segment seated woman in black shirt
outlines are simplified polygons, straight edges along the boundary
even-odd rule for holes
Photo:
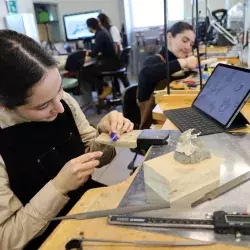
[[[151,117],[153,101],[152,95],[158,83],[162,80],[166,79],[166,75],[165,48],[163,48],[160,53],[149,57],[145,61],[143,67],[139,73],[138,90],[138,97],[139,105],[141,112],[141,128],[148,128],[151,124]],[[168,52],[169,74],[170,76],[176,72],[180,71],[182,69],[193,69],[197,67],[198,63],[196,57],[190,55],[193,46],[195,41],[195,34],[192,26],[187,23],[183,22],[178,22],[172,26],[168,33]]]
[[[94,18],[87,19],[87,25],[90,31],[95,34],[94,41],[92,45],[92,51],[87,51],[86,56],[94,57],[98,59],[97,62],[96,67],[93,68],[84,73],[84,77],[87,81],[91,82],[95,85],[100,99],[103,95],[104,97],[111,92],[111,88],[106,89],[105,92],[110,92],[108,93],[103,93],[103,87],[101,79],[98,76],[101,71],[111,71],[116,70],[119,66],[119,61],[115,49],[114,44],[110,35],[107,31],[99,26],[98,20]]]

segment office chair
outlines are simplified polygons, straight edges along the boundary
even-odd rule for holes
[[[124,86],[124,88],[126,88],[130,85],[127,77],[127,73],[129,62],[130,55],[131,51],[131,47],[129,46],[128,46],[124,48],[120,55],[120,60],[119,58],[120,63],[120,67],[124,69],[125,68],[124,74],[120,75],[117,77],[115,76],[113,80],[114,80],[112,84],[113,92],[113,94],[118,95],[122,94],[121,93],[120,88],[119,78],[121,80]]]
[[[129,82],[127,76],[127,70],[129,62],[130,53],[131,51],[131,47],[129,46],[123,49],[120,55],[119,60],[120,67],[116,70],[108,71],[104,71],[100,73],[100,76],[103,77],[113,77],[112,86],[116,92],[119,91],[120,87],[119,89],[118,85],[114,84],[114,82],[118,82],[119,84],[118,79],[120,79],[121,80],[125,88],[126,88],[129,86]],[[114,92],[113,94],[115,94]]]
[[[127,76],[127,69],[129,61],[130,51],[131,53],[131,47],[129,46],[124,48],[120,55],[119,60],[119,65],[118,69],[110,71],[103,71],[99,73],[100,78],[108,77],[112,78],[111,82],[112,86],[112,91],[113,99],[107,100],[107,104],[108,106],[112,106],[121,105],[122,102],[120,98],[118,98],[118,93],[120,93],[120,88],[119,81],[120,79],[126,89],[129,85],[130,85]],[[98,107],[97,109],[97,113],[98,113],[102,112],[99,110],[103,107]]]
[[[83,65],[85,61],[85,59],[86,51],[78,51],[71,53],[67,58],[65,66],[65,70],[69,72],[63,75],[65,76],[62,79],[62,85],[63,89],[67,92],[72,92],[77,95],[81,94],[80,93],[81,74]]]
[[[122,106],[123,110],[123,116],[128,119],[134,123],[134,129],[138,129],[140,124],[140,110],[138,105],[137,104],[137,92],[138,84],[134,84],[136,85],[132,85],[126,88],[123,94]],[[142,151],[138,148],[134,148],[136,149],[131,149],[132,152],[135,153],[133,160],[130,162],[127,168],[134,171],[137,168],[133,165],[135,164],[136,157],[137,159],[138,154],[143,155]]]

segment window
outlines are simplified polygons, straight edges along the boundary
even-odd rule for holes
[[[138,27],[143,27],[156,26],[163,25],[164,23],[164,0],[131,0],[131,4],[133,20],[133,25],[135,28]],[[168,21],[183,20],[184,18],[184,0],[168,0]]]

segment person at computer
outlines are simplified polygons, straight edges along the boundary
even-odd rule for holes
[[[106,14],[103,13],[99,14],[97,18],[101,27],[107,30],[110,34],[112,38],[118,58],[121,54],[122,49],[123,51],[122,40],[120,33],[118,29],[115,25],[111,24],[111,20],[110,19]],[[117,93],[116,94],[121,96],[121,93],[120,84],[117,78],[114,79],[114,84],[116,88]],[[129,84],[127,80],[126,79],[122,80],[122,81],[125,88],[129,86]]]
[[[122,42],[121,36],[119,31],[117,27],[116,26],[112,24],[110,19],[106,14],[102,13],[100,13],[97,18],[101,27],[106,29],[110,34],[114,43],[117,55],[119,55],[122,49],[123,49],[122,46],[121,42]]]
[[[97,89],[98,95],[101,100],[109,94],[107,93],[111,93],[111,88],[109,87],[104,88],[103,84],[102,79],[99,78],[99,73],[103,71],[111,71],[115,70],[119,68],[119,60],[117,55],[115,49],[112,39],[109,33],[106,29],[102,29],[99,24],[97,19],[93,18],[89,18],[86,22],[90,32],[95,33],[94,41],[92,45],[92,51],[87,51],[85,56],[89,56],[93,58],[97,58],[97,62],[95,67],[88,71],[84,72],[83,77],[88,81],[93,83]]]
[[[165,61],[165,57],[166,51],[164,47],[162,49],[159,53],[149,57],[146,59],[142,68],[139,73],[138,82],[138,103],[140,108],[141,114],[141,121],[140,128],[149,128],[152,123],[152,109],[154,104],[153,101],[153,93],[157,86],[159,82],[166,79],[166,63],[168,63],[170,76],[175,73],[183,69],[193,69],[197,67],[198,61],[196,57],[192,55],[191,56],[192,48],[195,42],[195,33],[193,27],[189,24],[185,22],[177,22],[170,28],[167,34],[168,44],[168,62]],[[167,80],[171,81],[171,78]]]
[[[38,249],[42,242],[53,230],[57,224],[56,222],[49,223],[53,217],[67,214],[74,205],[89,188],[105,186],[91,179],[96,167],[108,164],[115,156],[115,147],[102,145],[95,142],[95,138],[102,132],[108,133],[115,132],[118,137],[122,134],[133,130],[133,124],[119,112],[113,111],[103,117],[96,129],[90,125],[77,103],[69,94],[64,92],[62,88],[62,80],[58,71],[56,61],[36,42],[28,36],[9,30],[0,30],[0,73],[1,77],[0,86],[0,216],[0,250],[21,249]]]

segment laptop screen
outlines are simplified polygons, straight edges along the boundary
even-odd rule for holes
[[[250,90],[250,72],[245,71],[240,69],[231,68],[227,66],[218,65],[208,80],[203,89],[194,102],[193,105],[194,106],[207,114],[225,126],[230,120],[230,119],[235,113],[244,101]]]

